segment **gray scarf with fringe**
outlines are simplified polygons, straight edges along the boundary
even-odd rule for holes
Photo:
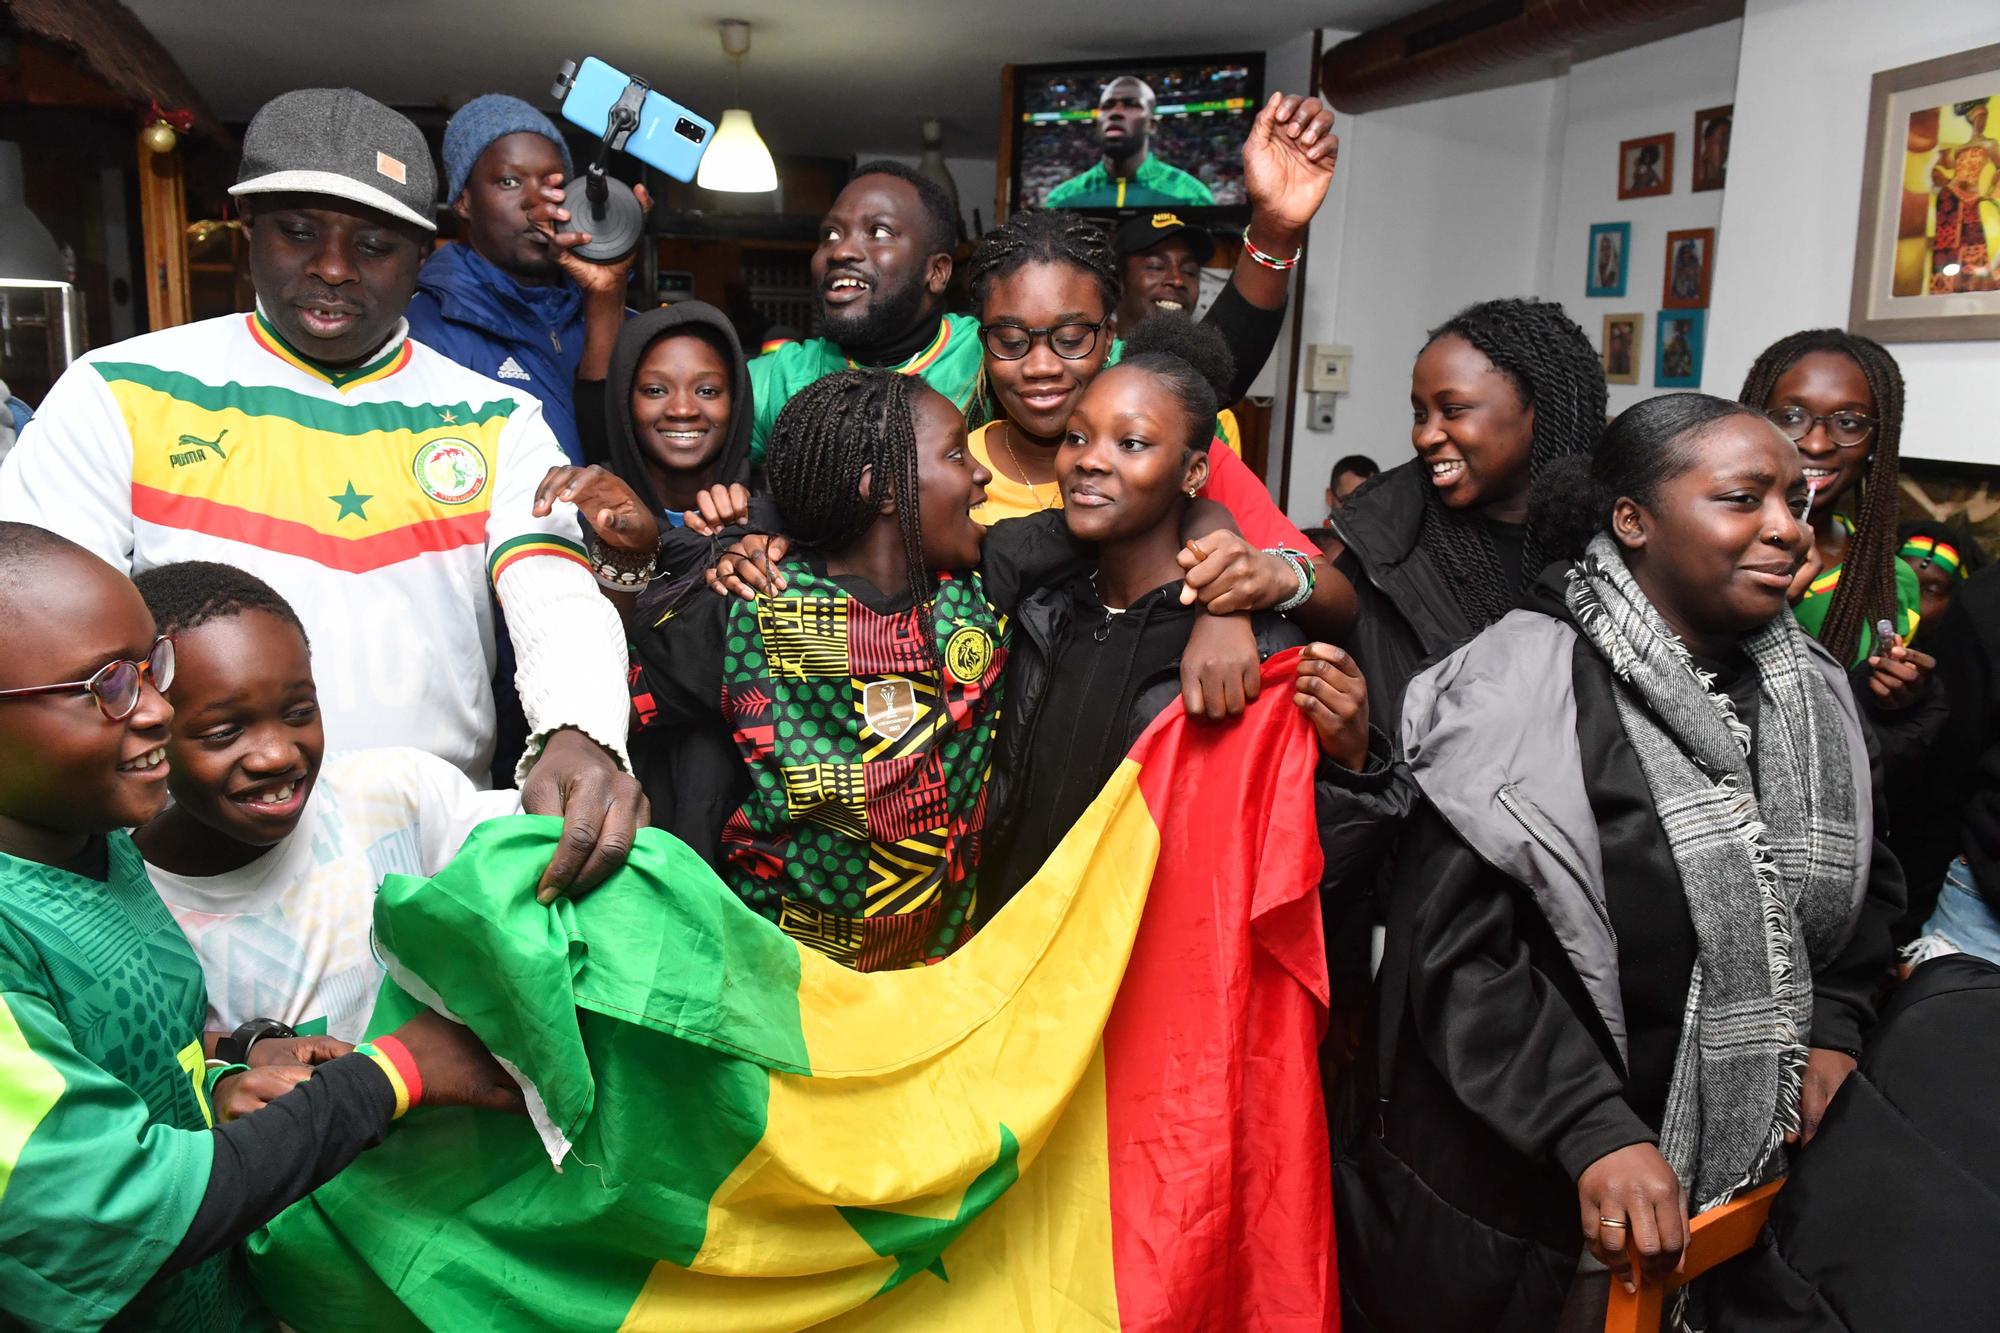
[[[1806,655],[1805,638],[1791,614],[1781,614],[1740,641],[1760,676],[1760,705],[1755,736],[1646,599],[1610,538],[1600,534],[1567,576],[1565,599],[1583,635],[1611,666],[1617,713],[1639,760],[1676,864],[1698,945],[1661,1131],[1661,1149],[1700,1212],[1776,1176],[1782,1169],[1781,1143],[1798,1128],[1801,1081],[1813,1013],[1813,969],[1828,962],[1846,928],[1855,860],[1857,799],[1838,701]]]

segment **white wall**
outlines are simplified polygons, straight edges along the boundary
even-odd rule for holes
[[[1338,399],[1333,432],[1306,431],[1303,387],[1294,408],[1289,515],[1300,524],[1318,523],[1327,474],[1337,457],[1365,453],[1386,467],[1406,460],[1410,444],[1409,369],[1428,329],[1476,299],[1537,293],[1547,285],[1557,166],[1552,134],[1562,121],[1562,80],[1549,80],[1340,118],[1341,151],[1334,190],[1313,226],[1306,292],[1299,304],[1305,343],[1339,343],[1353,348],[1349,392]]]
[[[1741,22],[1729,22],[1573,66],[1568,76],[1568,99],[1552,277],[1543,294],[1562,304],[1602,351],[1603,316],[1611,313],[1643,314],[1638,384],[1608,386],[1612,414],[1661,391],[1652,385],[1657,325],[1665,274],[1665,239],[1668,231],[1719,227],[1726,191],[1690,192],[1695,152],[1692,134],[1696,110],[1730,103],[1735,94]],[[1623,140],[1672,131],[1676,137],[1671,194],[1619,201],[1617,197],[1618,146]],[[1585,294],[1591,224],[1623,221],[1632,224],[1625,297],[1588,298]],[[1718,240],[1718,261],[1735,246]],[[1738,180],[1736,160],[1731,162],[1730,181]]]
[[[1745,13],[1734,129],[1703,386],[1709,392],[1733,397],[1756,354],[1775,339],[1797,329],[1847,324],[1858,221],[1866,116],[1873,73],[2000,41],[2000,5],[1983,0],[1749,0]],[[1902,452],[1914,456],[2000,465],[2000,342],[1895,344],[1908,388]]]

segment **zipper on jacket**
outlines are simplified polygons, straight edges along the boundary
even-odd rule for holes
[[[549,332],[550,341],[556,354],[560,355],[562,351],[562,347],[557,333],[554,329],[550,329]]]
[[[1534,840],[1577,880],[1592,908],[1616,946],[1616,936],[1606,906],[1591,889],[1590,881],[1581,864],[1549,827],[1538,811],[1533,806],[1516,796],[1514,786],[1509,785],[1499,788],[1498,797],[1501,804]]]

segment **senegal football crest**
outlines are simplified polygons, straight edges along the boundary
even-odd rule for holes
[[[449,437],[429,440],[418,449],[413,462],[413,477],[424,493],[440,504],[461,505],[473,500],[483,491],[488,479],[487,461],[477,448],[467,440]]]

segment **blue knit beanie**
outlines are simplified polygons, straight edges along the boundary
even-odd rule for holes
[[[443,138],[443,156],[447,179],[446,203],[456,201],[479,157],[494,141],[516,132],[537,133],[552,141],[560,153],[566,179],[574,173],[571,159],[562,135],[548,118],[520,98],[498,93],[479,96],[461,107],[448,121]]]

